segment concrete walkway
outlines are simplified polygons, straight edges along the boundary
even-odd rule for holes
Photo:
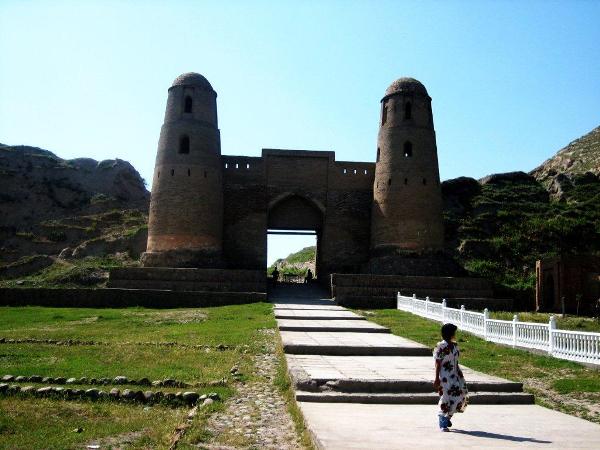
[[[533,405],[533,395],[523,392],[521,384],[484,374],[462,366],[470,390],[470,404],[465,413],[455,416],[452,433],[440,433],[437,426],[437,395],[432,391],[433,365],[431,350],[415,342],[389,334],[389,329],[370,322],[327,299],[315,297],[314,290],[304,299],[297,288],[291,297],[280,291],[275,298],[275,312],[292,381],[296,390],[296,397],[316,446],[321,449],[388,449],[419,448],[507,448],[528,447],[559,448],[600,448],[600,425]]]

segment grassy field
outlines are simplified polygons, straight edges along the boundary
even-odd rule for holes
[[[535,394],[537,402],[548,407],[582,417],[600,424],[600,371],[587,368],[579,364],[491,343],[470,334],[459,331],[458,339],[461,350],[461,363],[475,370],[516,381],[523,382],[526,390]],[[391,329],[393,333],[413,340],[433,348],[440,339],[440,324],[403,311],[393,310],[375,310],[366,312],[368,318]]]
[[[275,323],[271,313],[271,306],[265,303],[249,305],[238,305],[200,309],[178,309],[158,310],[138,308],[114,309],[19,307],[0,307],[0,337],[21,338],[57,339],[61,340],[72,339],[117,342],[176,342],[180,344],[221,345],[237,346],[251,344],[248,338],[255,330],[265,327],[274,328]]]
[[[100,378],[113,378],[120,375],[133,379],[146,377],[152,380],[171,378],[198,386],[192,389],[201,393],[218,392],[224,401],[235,392],[235,383],[230,373],[232,366],[238,367],[243,379],[254,379],[252,356],[262,351],[264,344],[264,334],[259,333],[259,329],[274,328],[275,324],[270,305],[265,303],[196,309],[151,310],[138,308],[124,309],[89,309],[22,307],[0,307],[0,337],[93,341],[101,341],[102,345],[75,345],[67,346],[33,343],[0,343],[0,374]],[[0,448],[72,448],[97,442],[107,447],[148,448],[163,448],[187,412],[185,408],[170,408],[159,405],[152,406],[83,401],[72,402],[49,399],[33,399],[18,397],[2,397],[0,401]],[[222,407],[222,402],[217,402],[200,413],[205,416]],[[173,346],[156,346],[148,342],[174,342]],[[225,378],[224,385],[216,387],[210,384]],[[207,348],[192,348],[191,345],[201,345]],[[115,386],[108,385],[101,388],[107,390]],[[31,423],[40,424],[32,430]]]

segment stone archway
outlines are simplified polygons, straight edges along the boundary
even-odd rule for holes
[[[313,200],[297,194],[288,193],[281,195],[270,202],[268,210],[267,225],[267,233],[270,230],[281,230],[276,234],[286,234],[285,230],[295,230],[294,234],[299,234],[298,231],[314,232],[316,236],[316,274],[317,279],[321,278],[319,273],[320,263],[320,247],[323,228],[324,216],[324,207],[317,202]]]

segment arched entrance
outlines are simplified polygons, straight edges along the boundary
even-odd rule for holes
[[[316,254],[315,275],[318,280],[319,278],[320,245],[323,227],[324,213],[324,208],[318,202],[297,194],[289,193],[275,198],[269,205],[267,223],[267,234],[276,235],[307,235],[316,237]]]

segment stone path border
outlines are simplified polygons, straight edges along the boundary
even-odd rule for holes
[[[177,393],[157,391],[146,391],[125,389],[122,391],[116,388],[111,389],[109,392],[93,388],[85,390],[51,386],[47,386],[39,388],[30,385],[22,387],[15,384],[0,383],[0,395],[17,396],[21,395],[44,398],[46,397],[67,400],[115,401],[127,403],[163,404],[171,406],[179,406],[199,404],[210,403],[221,399],[217,393],[213,393],[201,395],[194,391],[178,392]]]
[[[217,450],[257,449],[276,450],[301,450],[302,446],[286,404],[285,399],[273,381],[277,375],[278,369],[281,362],[276,350],[276,330],[270,329],[262,331],[270,335],[265,343],[265,352],[254,357],[254,364],[259,379],[238,384],[236,388],[237,392],[225,402],[224,409],[211,415],[207,422],[207,430],[214,436],[209,442],[196,444],[202,449]]]
[[[148,341],[142,342],[132,342],[126,341],[122,342],[96,341],[90,341],[66,339],[67,340],[27,338],[12,338],[0,337],[0,344],[42,344],[62,346],[102,346],[125,345],[148,346],[173,347],[188,348],[193,349],[216,350],[220,351],[229,350],[246,349],[247,345],[233,346],[221,344],[213,345],[187,344],[183,343],[159,341],[157,342]]]
[[[112,378],[94,378],[82,377],[78,378],[70,377],[44,377],[37,375],[26,376],[20,375],[16,376],[7,374],[0,378],[0,382],[7,383],[11,382],[16,383],[39,383],[65,385],[132,385],[162,387],[178,387],[182,388],[194,386],[199,387],[203,385],[188,383],[172,379],[168,379],[151,381],[146,377],[139,379],[130,379],[124,376],[119,376]],[[225,386],[227,382],[223,380],[212,382],[210,386]]]

